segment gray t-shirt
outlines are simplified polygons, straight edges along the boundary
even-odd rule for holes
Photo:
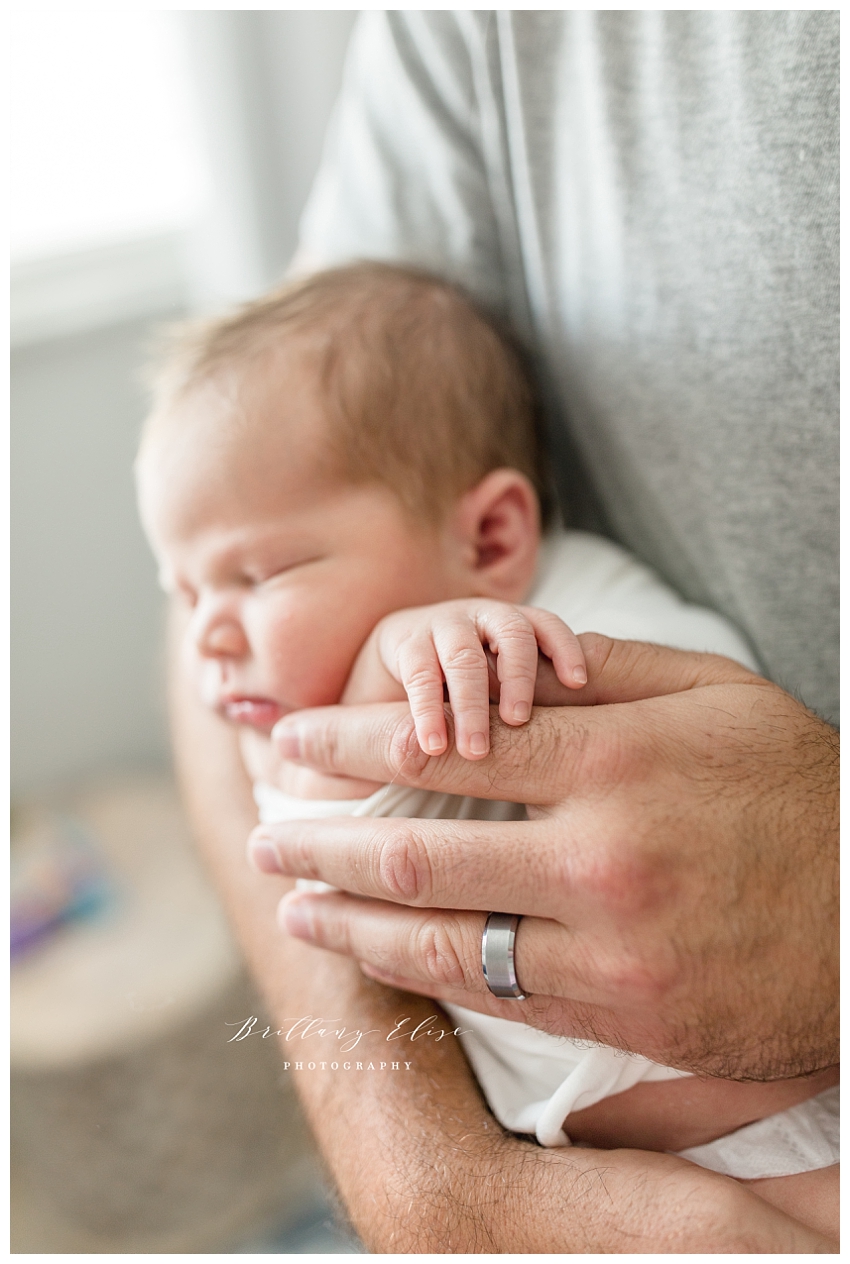
[[[828,718],[837,719],[838,229],[838,13],[833,11],[497,11],[367,12],[359,22],[323,165],[303,220],[302,245],[319,262],[372,257],[416,262],[450,275],[504,315],[538,354],[548,400],[555,473],[569,521],[605,531],[654,567],[687,598],[722,611],[748,636],[766,672]]]

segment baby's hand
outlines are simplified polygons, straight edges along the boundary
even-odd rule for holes
[[[490,675],[487,650],[499,682],[499,716],[508,725],[521,725],[531,717],[540,651],[550,660],[559,681],[568,688],[579,689],[588,681],[584,656],[576,636],[557,616],[543,610],[485,599],[466,599],[400,611],[381,620],[369,640],[382,665],[407,693],[421,750],[438,756],[448,748],[443,699],[445,683],[454,719],[456,747],[462,756],[476,761],[489,752]]]

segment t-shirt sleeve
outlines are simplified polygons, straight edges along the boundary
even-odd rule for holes
[[[348,56],[342,90],[330,125],[320,169],[302,219],[299,255],[313,266],[326,266],[362,257],[414,263],[451,277],[499,308],[505,304],[502,248],[484,140],[487,124],[476,89],[476,61],[485,55],[486,15],[455,12],[366,12],[357,21]]]

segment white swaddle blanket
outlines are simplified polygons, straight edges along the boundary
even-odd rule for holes
[[[570,1145],[564,1123],[570,1114],[644,1081],[680,1078],[689,1074],[594,1042],[553,1036],[522,1024],[453,1006],[444,1006],[463,1033],[459,1037],[493,1113],[506,1129],[535,1135],[543,1146]],[[595,631],[622,638],[645,640],[680,648],[724,654],[754,669],[754,658],[737,631],[715,613],[686,604],[656,576],[612,543],[580,532],[559,532],[545,543],[536,585],[527,602],[559,614],[576,632]],[[745,1177],[785,1175],[837,1162],[837,1088],[806,1103],[711,1143],[683,1153],[683,1157],[729,1175]],[[383,787],[367,799],[347,801],[307,800],[290,796],[265,783],[255,783],[254,793],[262,822],[352,816],[500,820],[523,819],[523,805],[420,791],[393,785]],[[743,1136],[759,1129],[759,1136]]]

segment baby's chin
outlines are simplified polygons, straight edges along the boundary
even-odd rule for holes
[[[297,798],[312,799],[341,800],[365,799],[383,787],[378,783],[322,774],[307,768],[280,760],[273,769],[267,764],[264,778],[284,793]]]
[[[378,783],[323,774],[282,759],[267,734],[253,727],[242,725],[238,727],[240,747],[245,768],[252,781],[266,783],[295,798],[339,800],[351,800],[367,798],[382,786]]]

